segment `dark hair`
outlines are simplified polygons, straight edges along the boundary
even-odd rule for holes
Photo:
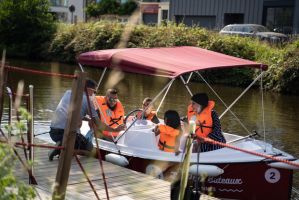
[[[143,104],[152,102],[152,99],[148,97],[147,97],[143,100]]]
[[[84,85],[88,88],[90,88],[95,89],[97,85],[97,84],[94,80],[90,79],[87,79],[85,84],[87,85]]]
[[[191,98],[191,100],[198,104],[199,104],[203,107],[206,107],[208,104],[209,99],[206,93],[196,93],[198,94],[194,94]]]
[[[106,94],[107,95],[111,95],[109,94],[116,95],[118,93],[116,89],[112,88],[113,89],[107,89]]]
[[[169,126],[175,129],[178,129],[180,126],[180,117],[177,111],[173,110],[169,110],[165,112],[164,117],[164,123]]]

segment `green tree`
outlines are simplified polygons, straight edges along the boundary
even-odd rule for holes
[[[55,25],[53,17],[51,13],[49,13],[49,0],[0,0],[0,45],[8,49],[8,55],[15,54],[13,55],[31,56],[35,57],[39,55],[42,48],[45,43],[50,40],[55,30]]]
[[[138,6],[136,2],[133,0],[129,0],[129,1],[122,4],[120,4],[118,0],[103,0],[98,3],[91,3],[87,6],[86,11],[87,15],[90,17],[98,17],[101,15],[109,14],[122,15],[128,15],[132,14],[137,7]]]
[[[120,3],[116,0],[102,0],[99,4],[100,14],[118,14],[119,9],[120,7]]]
[[[100,4],[94,3],[90,3],[86,8],[86,12],[88,17],[98,17],[100,14],[98,6]]]
[[[138,5],[137,4],[134,0],[128,0],[130,1],[123,3],[125,4],[121,4],[118,14],[121,15],[131,15],[136,9]]]

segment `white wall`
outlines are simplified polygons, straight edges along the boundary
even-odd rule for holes
[[[162,21],[162,10],[168,10],[168,18],[167,18],[169,21],[169,2],[161,2],[159,6],[158,19],[158,24],[160,25]]]
[[[73,5],[75,6],[75,10],[73,13],[73,17],[74,21],[72,22],[75,22],[77,17],[77,22],[85,22],[85,13],[84,8],[85,10],[85,4],[86,0],[68,0],[67,2],[67,6],[51,6],[50,11],[51,9],[51,12],[65,13],[67,15],[66,20],[65,22],[70,23],[71,23],[72,19],[71,17],[72,17],[70,10],[69,12],[69,8],[72,4]]]

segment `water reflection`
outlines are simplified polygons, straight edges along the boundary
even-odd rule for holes
[[[288,96],[270,93],[264,93],[266,140],[275,146],[299,158],[299,125],[298,121],[299,109],[297,105],[299,98],[298,96]],[[36,125],[36,134],[47,131],[52,114],[65,90],[71,88],[71,80],[63,78],[43,76],[19,73],[11,73],[8,79],[10,86],[15,90],[18,80],[23,79],[26,85],[26,92],[28,92],[28,85],[34,85],[34,109]],[[146,97],[154,97],[166,84],[169,80],[163,78],[137,75],[135,74],[125,74],[125,78],[116,86],[120,90],[119,97],[122,102],[127,112],[141,107],[142,100]],[[261,93],[257,90],[249,90],[232,109],[232,110],[245,125],[250,132],[257,131],[263,136],[263,116],[261,110]],[[175,81],[167,96],[158,116],[162,117],[165,110],[174,109],[178,111],[181,116],[186,115],[186,106],[189,102],[190,97],[181,81]],[[70,65],[55,63],[37,63],[15,60],[8,63],[17,66],[26,66],[30,68],[60,73],[73,74],[75,69],[80,69],[75,65]],[[229,111],[221,120],[224,131],[242,135],[248,134]],[[213,87],[227,105],[233,102],[235,98],[240,95],[243,89],[214,85]],[[202,84],[192,84],[190,89],[194,92],[209,92],[210,98],[216,100],[216,110],[219,115],[227,108],[211,92],[207,86]],[[101,70],[87,69],[88,76],[98,80],[101,74]],[[297,171],[294,178],[295,187],[299,189],[299,174]],[[106,76],[103,81],[105,83],[110,76]],[[100,89],[98,93],[103,94],[104,89]],[[6,114],[3,118],[7,118],[7,109]],[[154,107],[158,107],[157,103]],[[7,98],[5,103],[7,104]]]

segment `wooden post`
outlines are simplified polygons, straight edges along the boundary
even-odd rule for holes
[[[5,60],[6,52],[4,49],[2,56],[2,60],[0,68],[0,123],[1,125],[2,117],[3,110],[4,96],[4,89],[6,80],[5,71],[4,66],[5,68]]]
[[[29,127],[29,132],[28,139],[29,137],[28,143],[34,144],[34,120],[33,103],[33,91],[34,87],[33,85],[29,85],[29,110],[31,117]],[[29,158],[31,161],[32,162],[31,167],[32,174],[34,174],[33,168],[34,164],[34,150],[33,146],[30,146],[29,149]]]
[[[78,127],[78,123],[80,119],[80,113],[82,105],[83,93],[85,85],[86,73],[82,72],[74,72],[77,78],[73,80],[71,100],[68,110],[68,117],[65,129],[64,134],[62,145],[65,148],[61,151],[60,155],[58,167],[56,177],[53,194],[52,195],[52,200],[60,200],[65,198],[66,190],[71,165],[72,157],[73,159],[74,148],[76,136],[76,130]]]

